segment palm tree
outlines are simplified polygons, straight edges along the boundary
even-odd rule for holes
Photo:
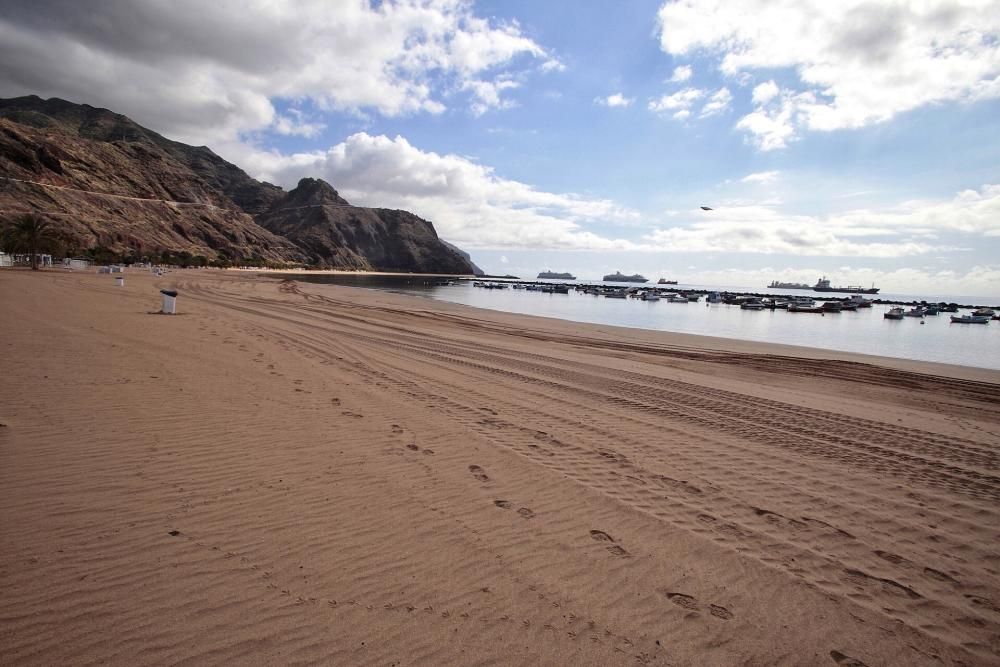
[[[17,220],[10,231],[10,235],[16,248],[30,254],[32,270],[38,270],[38,257],[40,250],[52,244],[55,239],[49,220],[33,214],[26,214]]]

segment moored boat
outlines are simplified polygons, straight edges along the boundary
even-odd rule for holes
[[[924,318],[924,309],[920,305],[909,310],[904,312],[904,316],[909,317],[920,318]]]
[[[902,320],[904,317],[904,309],[900,307],[895,307],[884,313],[884,319],[897,320]]]
[[[991,316],[985,315],[977,315],[974,314],[970,315],[964,315],[960,316],[952,315],[950,319],[952,323],[968,323],[987,324],[991,321]]]

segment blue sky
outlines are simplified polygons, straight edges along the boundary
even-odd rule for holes
[[[303,176],[324,177],[354,204],[408,209],[434,222],[441,236],[469,250],[487,271],[530,276],[547,267],[593,278],[616,269],[695,283],[756,285],[777,279],[813,281],[823,273],[838,282],[875,283],[887,290],[998,296],[1000,283],[1000,2],[980,0],[933,0],[924,3],[787,1],[485,2],[437,0],[247,3],[247,8],[149,0],[80,7],[74,2],[13,3],[0,12],[0,94],[57,96],[114,109],[174,139],[208,146],[254,175],[291,188]]]

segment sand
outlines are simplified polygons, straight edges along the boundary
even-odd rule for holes
[[[108,276],[3,270],[0,286],[0,663],[14,665],[90,664],[587,665],[986,665],[1000,662],[1000,372],[579,324],[485,311],[405,296],[215,271],[178,271],[159,278],[129,273],[122,288]],[[160,287],[178,288],[178,316],[157,315]]]

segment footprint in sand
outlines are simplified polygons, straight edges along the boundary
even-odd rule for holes
[[[363,418],[363,415],[361,414],[349,411],[344,411],[341,413],[344,417],[345,416],[357,419]]]
[[[340,404],[340,399],[338,398],[332,398],[331,401],[334,406],[339,406]]]
[[[490,480],[489,476],[485,472],[483,468],[477,465],[471,465],[467,467],[476,479],[482,482],[486,482]]]
[[[497,507],[505,509],[510,509],[512,506],[512,502],[505,500],[495,500],[493,504]]]
[[[517,510],[518,514],[524,518],[529,519],[534,518],[535,514],[532,510],[528,508],[522,507]]]
[[[595,541],[615,543],[615,539],[606,532],[598,530],[590,530],[590,535]],[[631,554],[625,549],[619,545],[613,544],[606,547],[607,551],[616,556],[625,558],[630,557]]]
[[[418,451],[419,447],[415,444],[406,444],[406,448],[411,450],[414,451]]]
[[[673,592],[667,592],[666,595],[673,603],[685,609],[692,611],[698,611],[698,606],[696,600],[691,596],[685,594]]]
[[[848,656],[836,650],[831,650],[830,653],[831,658],[839,665],[846,667],[867,667],[867,665],[859,660],[850,656]]]
[[[711,615],[712,615],[723,620],[730,620],[735,616],[727,608],[717,605],[712,604],[709,608]]]
[[[675,592],[665,592],[666,596],[675,604],[689,611],[697,612],[700,610],[698,602],[693,596]],[[713,604],[709,604],[709,613],[714,617],[724,620],[730,620],[734,618],[734,614],[724,606]]]
[[[391,429],[392,429],[392,433],[396,434],[400,434],[404,432],[404,429],[397,424],[392,424]]]

